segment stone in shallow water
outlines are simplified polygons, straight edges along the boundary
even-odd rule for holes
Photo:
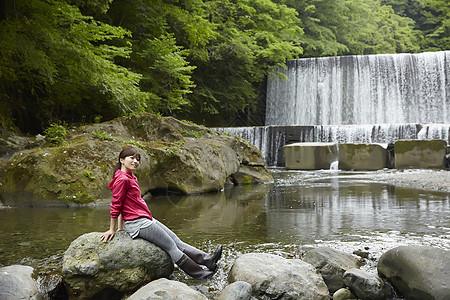
[[[450,251],[428,246],[400,246],[388,251],[381,256],[377,265],[378,273],[389,280],[396,290],[403,296],[408,299],[418,299],[425,300],[429,299],[440,300],[445,300],[450,299]]]
[[[151,282],[141,288],[127,299],[130,300],[156,300],[154,299],[163,300],[175,300],[179,299],[200,300],[207,300],[208,298],[199,292],[194,290],[184,283],[163,278],[156,280]]]
[[[218,297],[217,300],[247,300],[251,299],[252,291],[252,287],[250,283],[242,281],[236,281],[225,287],[225,288]]]
[[[85,234],[74,240],[64,254],[63,261],[63,276],[70,295],[76,296],[80,299],[92,298],[112,290],[117,294],[133,292],[150,281],[163,277],[168,277],[172,273],[174,266],[172,261],[165,251],[151,243],[142,239],[133,239],[124,231],[118,231],[111,241],[104,243],[100,240],[101,233],[97,232]]]
[[[321,300],[330,299],[329,292],[321,276],[313,266],[299,259],[286,259],[276,255],[260,253],[249,253],[241,256],[235,261],[229,274],[229,282],[244,281],[250,283],[252,286],[253,295],[274,299],[300,299]]]
[[[347,269],[358,268],[361,264],[357,258],[349,254],[327,247],[318,247],[307,252],[303,258],[304,261],[314,266],[321,274],[330,292],[334,292],[341,288],[345,287],[343,279],[343,275]]]
[[[392,290],[391,286],[376,275],[359,269],[350,269],[345,272],[343,277],[345,285],[350,288],[359,299],[378,300],[382,300],[389,299],[392,294]]]
[[[17,265],[13,265],[1,268],[0,269],[0,299],[5,300],[15,300],[20,299],[39,300],[44,299],[43,295],[39,291],[36,282],[32,279],[33,268],[29,266]]]

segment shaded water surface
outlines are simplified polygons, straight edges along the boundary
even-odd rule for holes
[[[180,272],[175,273],[175,278],[195,286],[208,296],[214,296],[227,284],[226,278],[234,260],[244,252],[264,252],[280,254],[286,257],[301,257],[305,251],[318,245],[325,245],[350,253],[359,249],[366,249],[371,253],[365,268],[370,271],[374,269],[376,259],[387,250],[400,245],[430,245],[450,250],[450,193],[425,192],[411,189],[399,188],[371,181],[371,172],[363,173],[335,171],[288,171],[280,169],[271,169],[276,181],[270,185],[231,187],[219,192],[202,195],[182,196],[153,196],[148,203],[154,216],[167,225],[185,241],[201,248],[211,250],[219,243],[224,244],[224,258],[221,262],[219,272],[213,279],[200,283],[186,277]],[[97,207],[71,208],[15,208],[0,210],[0,267],[17,263],[32,265],[42,273],[59,272],[62,254],[73,240],[85,233],[95,231],[106,231],[109,226],[109,206]]]

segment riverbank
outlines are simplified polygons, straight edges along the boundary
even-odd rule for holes
[[[393,170],[381,170],[370,175],[370,178],[374,181],[381,182],[399,187],[412,188],[430,191],[450,192],[450,170],[435,170],[415,169],[397,170],[391,169]]]

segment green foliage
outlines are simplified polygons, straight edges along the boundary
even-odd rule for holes
[[[278,4],[269,0],[220,1],[216,0],[204,2],[208,7],[208,13],[205,17],[214,25],[216,35],[206,45],[208,60],[197,57],[191,57],[193,64],[197,66],[193,73],[193,78],[197,86],[193,93],[188,96],[193,105],[190,116],[197,116],[197,120],[205,120],[211,125],[222,125],[247,109],[255,107],[261,90],[264,86],[265,76],[277,67],[284,67],[286,60],[294,58],[302,53],[302,48],[298,45],[303,32],[299,25],[296,11],[282,4]]]
[[[190,130],[178,129],[179,133],[184,137],[191,137],[199,139],[203,137],[203,135],[202,133],[198,131]]]
[[[91,170],[84,169],[83,172],[83,176],[87,178],[90,181],[94,181],[96,179]]]
[[[180,147],[178,145],[174,145],[166,148],[165,155],[169,157],[175,157],[179,155],[182,151]]]
[[[437,51],[450,49],[450,6],[447,0],[383,0],[382,2],[390,6],[394,9],[395,13],[401,16],[407,17],[415,21],[413,25],[415,31],[421,37],[418,44],[421,48],[421,51]]]
[[[275,71],[285,67],[286,60],[301,57],[449,50],[450,46],[450,7],[447,0],[178,0],[30,0],[26,1],[3,1],[0,19],[0,127],[5,128],[18,128],[29,133],[38,133],[51,124],[60,121],[75,123],[98,122],[120,116],[147,111],[161,116],[172,115],[212,126],[247,125],[259,125],[263,123],[264,106],[267,75],[279,76]]]
[[[106,133],[107,132],[95,130],[91,133],[93,135],[91,136],[100,140],[114,140],[114,138]]]
[[[53,120],[67,120],[76,121],[100,115],[110,118],[137,110],[143,112],[148,95],[139,90],[139,81],[142,76],[114,63],[114,57],[128,58],[130,51],[130,46],[124,43],[123,39],[131,34],[126,30],[100,22],[88,16],[83,16],[77,8],[62,1],[52,0],[48,1],[38,0],[19,1],[7,9],[7,19],[0,21],[0,101],[7,104],[8,110],[5,114],[21,129],[27,131],[35,131],[47,126]]]
[[[91,136],[100,140],[109,141],[115,141],[120,143],[129,145],[133,145],[142,149],[145,149],[145,146],[142,144],[136,141],[132,140],[125,140],[115,137],[113,137],[107,133],[103,131],[94,130],[91,134],[93,135]]]
[[[47,138],[51,141],[53,145],[58,146],[63,146],[67,145],[67,132],[66,127],[62,125],[52,124],[48,127],[48,128],[44,130],[44,133]]]
[[[296,1],[287,1],[298,10],[304,26],[305,34],[302,44],[305,50],[304,56],[327,56],[353,54],[367,54],[409,52],[416,52],[420,49],[417,44],[419,35],[412,29],[413,21],[409,18],[396,15],[390,6],[381,5],[378,0],[316,0]]]

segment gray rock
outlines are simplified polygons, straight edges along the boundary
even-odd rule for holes
[[[0,300],[19,300],[23,299],[32,300],[43,300],[44,296],[39,292],[36,282],[32,279],[33,268],[28,266],[15,265],[0,268]]]
[[[345,288],[341,288],[334,293],[332,299],[335,300],[345,300],[356,299],[356,297],[349,289]]]
[[[207,300],[208,298],[199,292],[194,290],[184,283],[183,283],[162,278],[151,282],[141,288],[126,300],[176,300],[180,299],[187,300]]]
[[[156,190],[168,190],[186,194],[202,193],[220,190],[228,183],[238,184],[251,183],[266,183],[273,182],[273,177],[267,169],[262,154],[258,149],[241,138],[217,132],[211,129],[182,122],[173,118],[162,118],[149,114],[119,118],[108,122],[78,128],[69,132],[66,146],[58,147],[47,145],[15,152],[13,156],[0,159],[0,200],[4,205],[25,206],[41,205],[54,206],[66,206],[75,204],[108,203],[112,194],[106,184],[111,180],[112,170],[120,150],[130,145],[138,149],[141,154],[141,164],[135,173],[138,178],[142,194]]]
[[[252,286],[253,295],[260,297],[272,299],[306,299],[315,300],[330,299],[328,290],[321,276],[313,266],[298,259],[286,259],[282,257],[270,254],[254,253],[244,254],[235,261],[229,274],[229,282],[244,281],[250,283]]]
[[[450,299],[450,251],[427,246],[401,246],[390,250],[383,254],[380,258],[377,267],[379,274],[387,278],[398,292],[408,299],[416,299],[425,300],[432,299],[439,300]]]
[[[114,290],[117,294],[121,294],[133,292],[150,281],[163,277],[168,277],[173,272],[174,266],[172,260],[166,252],[153,244],[142,239],[133,239],[124,231],[119,231],[110,242],[104,243],[100,241],[101,233],[96,232],[85,234],[74,240],[64,254],[63,261],[63,274],[66,286],[70,295],[75,295],[80,299],[90,298],[103,293],[108,290]]]
[[[321,274],[330,292],[332,293],[345,286],[343,279],[343,276],[346,270],[354,268],[358,268],[361,264],[357,258],[349,254],[327,247],[318,247],[320,248],[313,249],[307,252],[303,258],[304,261],[314,266]]]
[[[252,287],[250,283],[242,281],[236,281],[225,287],[225,288],[220,294],[217,299],[218,300],[247,300],[251,299],[252,291]]]
[[[391,286],[375,274],[369,273],[365,271],[358,269],[350,269],[344,273],[343,279],[346,286],[350,288],[353,293],[360,299],[377,300],[383,300],[389,298],[392,294],[392,290]]]
[[[265,172],[265,166],[251,166],[241,165],[238,171],[234,173],[231,177],[233,182],[237,185],[260,184],[268,183],[273,182],[273,178],[271,174]]]

